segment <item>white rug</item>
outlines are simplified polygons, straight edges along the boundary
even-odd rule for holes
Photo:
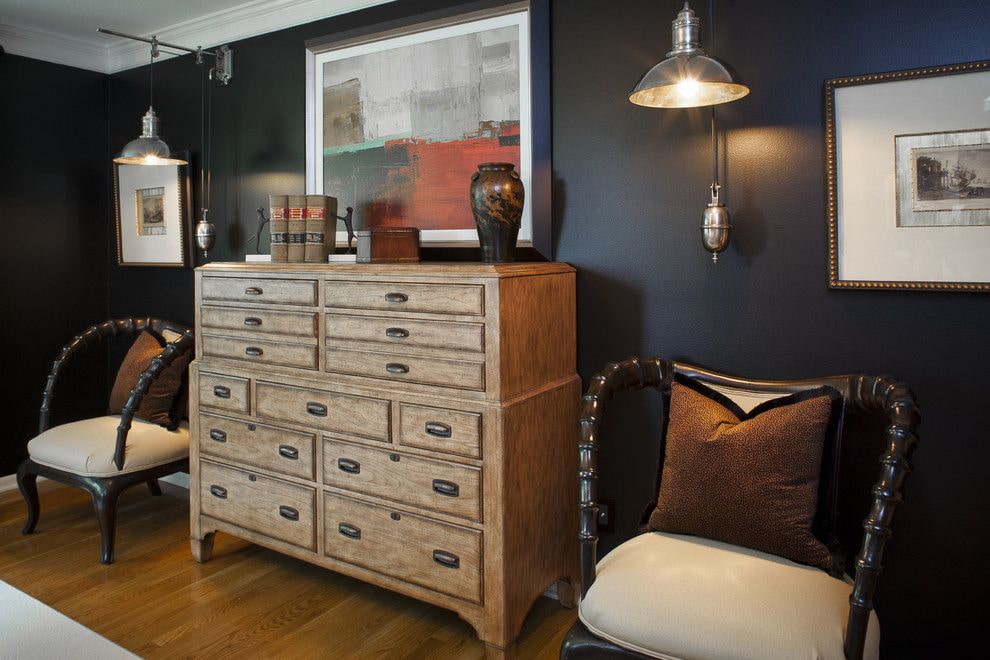
[[[133,659],[138,657],[50,607],[0,580],[0,658],[15,658],[19,660],[44,660],[53,659],[104,660]]]

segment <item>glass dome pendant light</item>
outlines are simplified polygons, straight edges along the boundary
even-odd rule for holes
[[[153,109],[153,66],[155,58],[159,56],[158,39],[152,36],[151,57],[149,68],[149,108],[142,118],[142,131],[139,137],[127,143],[113,161],[120,164],[143,165],[187,165],[187,160],[171,157],[171,152],[168,146],[159,136],[160,119]]]

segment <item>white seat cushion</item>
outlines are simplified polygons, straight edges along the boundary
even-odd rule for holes
[[[580,605],[579,618],[592,633],[630,650],[661,658],[708,659],[842,659],[851,585],[818,569],[754,550],[690,536],[653,532],[640,535],[617,547],[598,563],[596,580]],[[871,612],[864,658],[875,659],[879,653],[879,627],[875,614]]]
[[[120,414],[82,420],[50,428],[28,442],[27,448],[31,459],[40,464],[85,476],[106,477],[141,470],[178,460],[188,455],[189,445],[188,426],[184,421],[176,431],[170,431],[156,424],[134,419],[126,441],[125,461],[123,469],[117,470],[113,460]]]

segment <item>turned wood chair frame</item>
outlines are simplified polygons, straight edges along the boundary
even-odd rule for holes
[[[40,409],[39,435],[49,429],[55,386],[64,365],[76,354],[88,347],[110,337],[125,335],[136,335],[147,328],[160,333],[165,329],[182,334],[180,338],[166,345],[160,354],[153,359],[149,368],[140,375],[123,408],[117,431],[114,459],[115,466],[120,469],[124,466],[127,438],[135,413],[151,385],[177,357],[193,348],[194,338],[192,330],[185,326],[152,317],[112,319],[86,329],[62,349],[47,378]],[[113,563],[117,503],[119,496],[124,490],[141,483],[146,483],[154,496],[163,494],[156,479],[188,468],[188,456],[179,460],[136,471],[103,477],[87,476],[37,463],[29,457],[20,464],[17,473],[17,483],[27,505],[28,515],[26,524],[22,531],[25,535],[33,533],[39,519],[40,507],[36,481],[39,475],[67,485],[84,489],[91,495],[101,531],[101,563],[108,564]]]
[[[579,423],[580,550],[581,554],[582,596],[586,595],[596,578],[598,530],[597,477],[597,454],[600,442],[600,429],[606,405],[618,392],[653,388],[663,395],[665,410],[669,409],[670,392],[674,374],[679,373],[711,385],[784,395],[828,384],[842,394],[846,414],[859,411],[884,412],[888,418],[885,434],[885,447],[880,459],[880,477],[872,489],[872,504],[863,524],[864,533],[861,548],[854,564],[855,572],[843,652],[851,660],[860,660],[863,654],[868,623],[886,542],[891,537],[891,525],[896,508],[901,501],[903,484],[911,470],[910,457],[918,441],[916,429],[920,421],[920,413],[909,387],[888,376],[843,375],[813,379],[781,381],[743,379],[675,361],[654,357],[648,359],[630,358],[620,363],[611,363],[593,377],[583,399]],[[560,656],[612,655],[616,657],[645,657],[592,635],[578,620],[565,640]]]

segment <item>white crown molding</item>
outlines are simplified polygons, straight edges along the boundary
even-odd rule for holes
[[[152,30],[139,36],[156,35],[159,39],[192,48],[199,46],[208,48],[393,1],[389,0],[251,0],[244,4]],[[110,20],[106,25],[92,25],[94,39],[88,40],[31,27],[0,24],[0,43],[9,53],[106,73],[114,73],[146,64],[148,60],[148,45],[139,42],[102,35],[96,32],[97,27],[115,28]],[[162,51],[160,61],[175,56]]]
[[[94,42],[34,27],[16,26],[0,23],[0,43],[6,52],[16,55],[110,74],[108,51],[106,47]]]

